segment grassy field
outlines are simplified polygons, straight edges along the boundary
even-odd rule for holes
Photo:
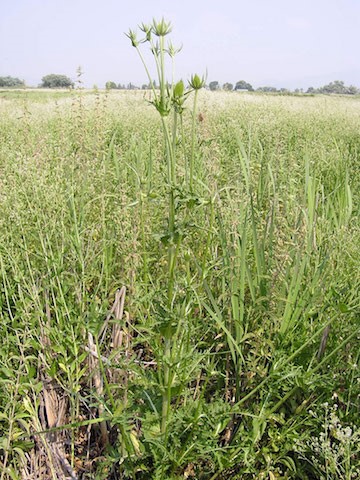
[[[9,479],[277,479],[354,479],[360,477],[359,376],[360,300],[359,246],[360,242],[360,98],[330,96],[289,96],[199,91],[196,110],[190,109],[195,93],[191,94],[181,115],[161,118],[141,91],[95,92],[0,92],[0,353],[0,480]],[[163,139],[168,124],[170,143]]]

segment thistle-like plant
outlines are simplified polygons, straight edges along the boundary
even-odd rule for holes
[[[164,347],[163,356],[164,360],[161,375],[162,397],[161,432],[166,442],[167,434],[167,429],[171,400],[171,387],[174,376],[170,362],[173,340],[171,324],[177,315],[175,307],[176,303],[175,282],[178,256],[181,240],[176,218],[175,196],[179,188],[177,177],[177,143],[179,124],[183,114],[185,101],[190,93],[194,91],[194,100],[192,112],[191,147],[191,154],[189,160],[189,191],[193,192],[195,147],[196,141],[196,115],[198,91],[205,85],[205,80],[195,74],[191,78],[188,89],[186,89],[183,81],[174,82],[175,70],[175,58],[181,49],[175,47],[170,40],[166,46],[165,38],[172,30],[171,24],[163,19],[159,21],[153,20],[151,24],[142,23],[139,27],[145,36],[139,40],[135,31],[131,30],[126,34],[137,51],[147,75],[152,93],[151,103],[160,115],[165,147],[166,177],[168,196],[168,228],[165,236],[167,247],[167,321],[170,326],[161,329]],[[153,56],[158,79],[159,89],[156,89],[150,70],[145,60],[142,50],[142,44],[147,44]],[[171,58],[171,73],[169,82],[167,74],[167,57]]]

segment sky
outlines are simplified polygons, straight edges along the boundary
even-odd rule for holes
[[[0,0],[0,76],[14,76],[25,80],[28,85],[37,86],[45,74],[56,73],[66,75],[75,80],[77,67],[82,67],[84,86],[102,88],[107,80],[126,85],[130,82],[140,86],[146,82],[146,75],[135,50],[124,33],[142,23],[162,18],[171,21],[173,28],[171,35],[172,43],[183,47],[176,59],[176,78],[188,80],[193,73],[207,74],[207,81],[229,82],[234,84],[239,80],[245,80],[255,87],[270,86],[289,88],[317,87],[338,79],[360,87],[360,0],[180,0],[138,0],[134,1],[112,0]],[[150,65],[153,61],[151,55],[147,55]]]

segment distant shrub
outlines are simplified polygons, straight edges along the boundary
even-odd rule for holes
[[[25,86],[25,82],[16,77],[7,76],[5,77],[0,77],[0,87],[21,87]]]
[[[50,74],[43,77],[42,80],[40,87],[47,88],[70,88],[74,87],[74,84],[71,79],[64,75],[56,74]]]

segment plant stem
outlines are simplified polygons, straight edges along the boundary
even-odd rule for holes
[[[190,168],[190,182],[189,187],[191,194],[193,191],[193,181],[194,173],[195,151],[196,129],[196,117],[197,105],[198,91],[196,88],[194,96],[193,112],[192,121],[192,132],[191,147]]]
[[[164,355],[165,359],[164,370],[164,375],[162,399],[162,408],[161,429],[161,433],[166,439],[168,415],[170,407],[171,395],[171,389],[169,385],[170,375],[170,368],[167,362],[170,360],[171,348],[171,341],[169,337],[165,339]]]
[[[166,149],[167,171],[167,184],[169,191],[169,210],[168,214],[169,228],[169,232],[170,240],[172,236],[173,237],[175,229],[175,215],[174,192],[175,170],[174,153],[172,147],[172,143],[170,135],[167,124],[164,117],[161,117],[163,130],[165,139]]]

